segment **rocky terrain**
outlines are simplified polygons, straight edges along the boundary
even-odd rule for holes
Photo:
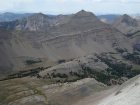
[[[74,105],[121,105],[119,104],[124,105],[138,105],[140,104],[140,100],[139,99],[140,95],[138,90],[140,89],[139,80],[140,82],[140,75],[139,75],[135,77],[126,82],[122,85],[116,88],[105,91],[100,94],[98,94],[99,96],[95,98],[95,95],[88,97],[81,101]]]
[[[94,79],[93,78],[89,78],[83,79],[73,83],[64,83],[54,84],[48,85],[46,80],[39,79],[28,77],[29,78],[15,79],[8,81],[0,82],[1,87],[0,88],[1,89],[0,94],[0,103],[2,105],[26,105],[50,105],[49,103],[56,105],[57,104],[67,105],[72,104],[83,98],[92,94],[106,89],[107,87],[107,86],[103,84],[98,82]],[[27,81],[31,80],[30,81],[30,82]]]

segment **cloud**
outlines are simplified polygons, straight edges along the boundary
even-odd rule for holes
[[[85,0],[45,0],[43,1],[54,2],[83,2]]]
[[[140,2],[140,0],[119,0],[122,2]]]
[[[100,1],[109,2],[113,2],[126,3],[136,3],[140,2],[140,0],[101,0]]]
[[[55,12],[56,13],[74,13],[79,10],[84,9],[88,11],[91,11],[95,13],[101,12],[99,13],[128,13],[126,12],[133,13],[139,13],[140,7],[140,0],[2,0],[4,1],[0,3],[0,11],[18,11],[37,12],[52,11],[48,13],[51,14]]]
[[[92,2],[101,2],[101,0],[92,0]]]
[[[18,2],[32,2],[34,0],[18,0]]]

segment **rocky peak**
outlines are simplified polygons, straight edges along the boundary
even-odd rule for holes
[[[136,20],[136,19],[131,18],[129,15],[125,14],[122,16],[122,21],[120,22],[125,23],[130,26],[137,27],[138,25],[137,21]]]
[[[46,16],[44,14],[40,12],[41,13],[37,13],[33,15],[29,16],[29,18],[32,17],[38,18]]]
[[[129,15],[125,14],[121,17],[126,18],[131,18]]]
[[[92,12],[84,11],[86,10],[82,10],[78,12],[75,14],[75,16],[80,17],[87,17],[92,16],[96,17]]]

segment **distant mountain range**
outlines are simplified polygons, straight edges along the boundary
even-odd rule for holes
[[[7,12],[5,13],[0,14],[0,22],[5,21],[10,21],[22,18],[27,17],[33,14],[34,13],[28,13],[20,14]]]
[[[108,14],[106,15],[98,15],[97,17],[100,19],[105,19],[109,22],[114,20],[122,16],[120,15],[112,14]]]

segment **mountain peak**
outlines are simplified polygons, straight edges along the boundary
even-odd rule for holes
[[[133,20],[129,15],[125,14],[121,17],[122,23],[126,23],[127,24],[131,22]]]
[[[28,17],[29,18],[33,18],[36,19],[34,18],[38,19],[42,17],[46,17],[45,16],[43,13],[39,12],[40,13],[36,13]]]
[[[119,18],[112,22],[113,27],[114,26],[124,34],[127,34],[132,32],[134,28],[138,26],[138,21],[137,20],[130,17],[129,15],[125,14],[123,15]]]
[[[96,16],[91,12],[89,12],[82,9],[82,10],[76,13],[75,15],[78,17],[83,17],[92,16]]]
[[[124,14],[122,17],[122,21],[120,22],[125,23],[129,26],[137,27],[138,25],[137,21],[129,16],[130,15]]]
[[[43,15],[44,17],[44,14],[40,12],[38,13],[34,14],[36,15],[41,16]]]
[[[131,18],[129,15],[125,14],[121,17],[126,18]]]
[[[80,12],[86,12],[86,11],[82,9]]]

